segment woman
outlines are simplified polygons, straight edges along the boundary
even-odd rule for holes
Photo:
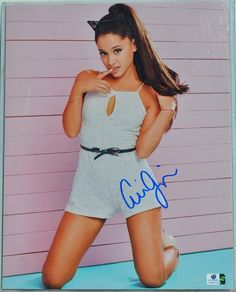
[[[164,245],[162,235],[161,201],[154,197],[154,187],[150,187],[150,183],[155,184],[155,180],[151,170],[145,159],[156,149],[164,133],[170,129],[177,111],[176,95],[187,92],[188,86],[180,83],[177,74],[166,66],[155,51],[142,24],[132,8],[124,4],[117,4],[110,7],[109,14],[105,15],[100,21],[87,21],[95,32],[95,40],[103,63],[106,69],[103,73],[91,70],[82,71],[76,78],[63,114],[63,125],[65,133],[72,138],[80,134],[81,147],[79,163],[74,180],[70,198],[50,249],[43,270],[43,283],[48,288],[60,288],[73,277],[82,257],[89,248],[107,219],[117,212],[122,212],[126,218],[133,253],[135,268],[141,282],[148,287],[157,287],[162,285],[171,274],[177,265],[179,253],[172,239],[166,238]]]

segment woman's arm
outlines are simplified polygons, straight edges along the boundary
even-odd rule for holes
[[[67,103],[63,113],[62,120],[64,131],[67,136],[71,138],[72,138],[76,137],[79,133],[81,128],[82,114],[82,108],[83,104],[84,94],[81,90],[79,84],[79,78],[82,76],[88,74],[85,72],[81,72],[76,78],[73,86]]]
[[[76,137],[79,133],[82,125],[82,110],[84,98],[86,93],[92,91],[96,91],[106,93],[111,89],[110,85],[106,81],[102,79],[112,71],[110,70],[101,73],[90,70],[85,71],[81,71],[76,78],[73,86],[67,103],[63,113],[62,120],[64,131],[68,137],[72,138]]]
[[[158,100],[157,95],[152,92],[151,97],[149,91],[148,105],[146,109],[147,113],[141,127],[139,135],[136,144],[136,156],[140,159],[148,158],[150,155],[156,148],[159,144],[161,140],[162,136],[166,130],[174,114],[172,111],[162,110],[160,108],[170,108],[174,98],[169,96],[162,96],[158,95]]]

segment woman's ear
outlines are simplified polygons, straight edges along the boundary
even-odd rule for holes
[[[137,51],[137,47],[135,43],[135,39],[132,39],[132,46],[133,52],[136,52]]]

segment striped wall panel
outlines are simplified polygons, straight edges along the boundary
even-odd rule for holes
[[[79,157],[79,136],[72,140],[65,136],[62,126],[62,114],[74,79],[80,70],[87,68],[103,70],[93,38],[93,32],[86,23],[87,19],[98,19],[107,12],[108,4],[94,4],[91,10],[91,4],[71,4],[7,4],[5,128],[4,211],[4,232],[3,243],[4,253],[3,268],[5,276],[40,271],[69,195]],[[137,11],[148,30],[155,46],[166,63],[180,74],[181,79],[190,84],[191,92],[179,98],[179,113],[171,131],[164,135],[160,145],[148,160],[158,181],[166,174],[178,168],[178,174],[169,180],[165,192],[170,208],[163,210],[163,223],[165,230],[176,236],[182,253],[212,250],[231,247],[233,243],[232,234],[232,181],[231,158],[231,106],[230,83],[229,38],[229,20],[228,1],[216,1],[195,1],[130,3]],[[81,263],[84,266],[133,259],[125,221],[120,213],[108,220]]]

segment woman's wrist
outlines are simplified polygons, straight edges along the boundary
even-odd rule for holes
[[[174,113],[174,111],[170,108],[161,108],[160,112],[161,111],[168,111],[172,113]]]
[[[177,104],[176,105],[176,101],[174,98],[173,100],[170,104],[161,106],[161,109],[159,110],[164,111],[169,111],[173,113],[175,112]]]
[[[167,109],[163,109],[162,111],[161,109],[159,114],[164,115],[162,116],[173,117],[174,116],[174,112],[171,110]]]

